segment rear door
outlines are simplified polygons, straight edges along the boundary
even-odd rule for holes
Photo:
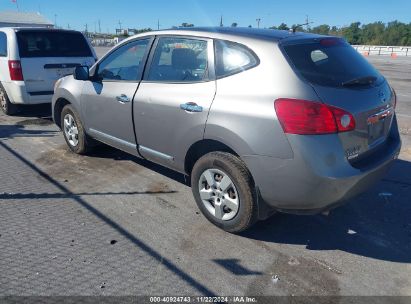
[[[55,82],[60,78],[73,73],[75,66],[84,65],[90,66],[94,64],[95,60],[94,55],[84,35],[79,32],[71,31],[45,30],[21,30],[16,32],[19,52],[27,92],[32,95],[43,95],[52,94]]]
[[[214,61],[213,42],[209,39],[176,36],[158,37],[150,59],[151,63],[145,74],[134,99],[135,130],[141,155],[147,158],[179,170],[183,169],[184,157],[189,147],[204,136],[204,130],[209,110],[215,96],[216,88],[214,77]]]
[[[348,159],[354,159],[384,143],[390,131],[394,115],[395,97],[385,78],[369,64],[361,55],[342,39],[336,38],[319,38],[317,39],[301,40],[286,42],[282,45],[286,54],[298,74],[312,85],[317,94],[324,103],[343,109],[353,114],[356,124],[356,128],[353,132],[340,133],[339,136],[347,154]]]

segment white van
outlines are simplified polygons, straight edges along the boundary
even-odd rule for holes
[[[72,73],[75,67],[82,65],[92,66],[96,61],[96,53],[86,38],[81,32],[65,30],[34,28],[0,28],[0,101],[2,111],[9,116],[16,113],[20,104],[32,104],[51,103],[55,82],[60,78]]]

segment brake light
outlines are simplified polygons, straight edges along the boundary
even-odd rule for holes
[[[340,45],[344,44],[344,40],[340,38],[336,38],[332,37],[333,38],[325,38],[320,40],[320,45],[326,47],[328,47]]]
[[[9,67],[10,77],[12,81],[22,81],[24,80],[23,75],[21,64],[21,62],[20,61],[10,60],[8,63]]]
[[[279,120],[285,133],[291,134],[310,135],[330,134],[334,133],[351,131],[355,129],[355,120],[352,114],[344,110],[317,102],[293,99],[279,99],[275,101],[275,109]]]

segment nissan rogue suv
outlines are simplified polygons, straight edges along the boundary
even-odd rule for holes
[[[62,130],[68,146],[74,153],[85,154],[99,141],[191,176],[191,185],[195,200],[203,214],[214,224],[229,232],[239,232],[249,228],[257,219],[265,219],[275,211],[312,214],[328,210],[365,191],[382,177],[391,164],[398,156],[401,145],[395,113],[396,95],[384,77],[342,38],[284,31],[231,28],[195,28],[188,30],[169,30],[147,33],[132,37],[114,48],[92,67],[77,67],[73,76],[67,76],[57,82],[52,104],[54,121]]]

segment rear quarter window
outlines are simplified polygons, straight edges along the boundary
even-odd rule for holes
[[[45,57],[91,57],[93,56],[88,43],[85,38],[81,33],[73,32],[51,31],[19,31],[17,35],[20,57],[22,58]]]
[[[347,81],[364,77],[375,77],[378,83],[384,79],[378,71],[369,63],[353,48],[346,42],[342,39],[338,38],[325,38],[320,40],[317,39],[303,42],[298,42],[295,44],[284,45],[283,47],[292,65],[301,76],[310,83],[323,86],[340,87]]]
[[[221,78],[236,74],[255,67],[259,64],[259,60],[256,54],[251,50],[247,47],[241,44],[222,40],[216,40],[215,43],[216,71],[217,78]]]
[[[8,53],[7,50],[7,36],[4,32],[0,32],[0,57],[6,57]]]

